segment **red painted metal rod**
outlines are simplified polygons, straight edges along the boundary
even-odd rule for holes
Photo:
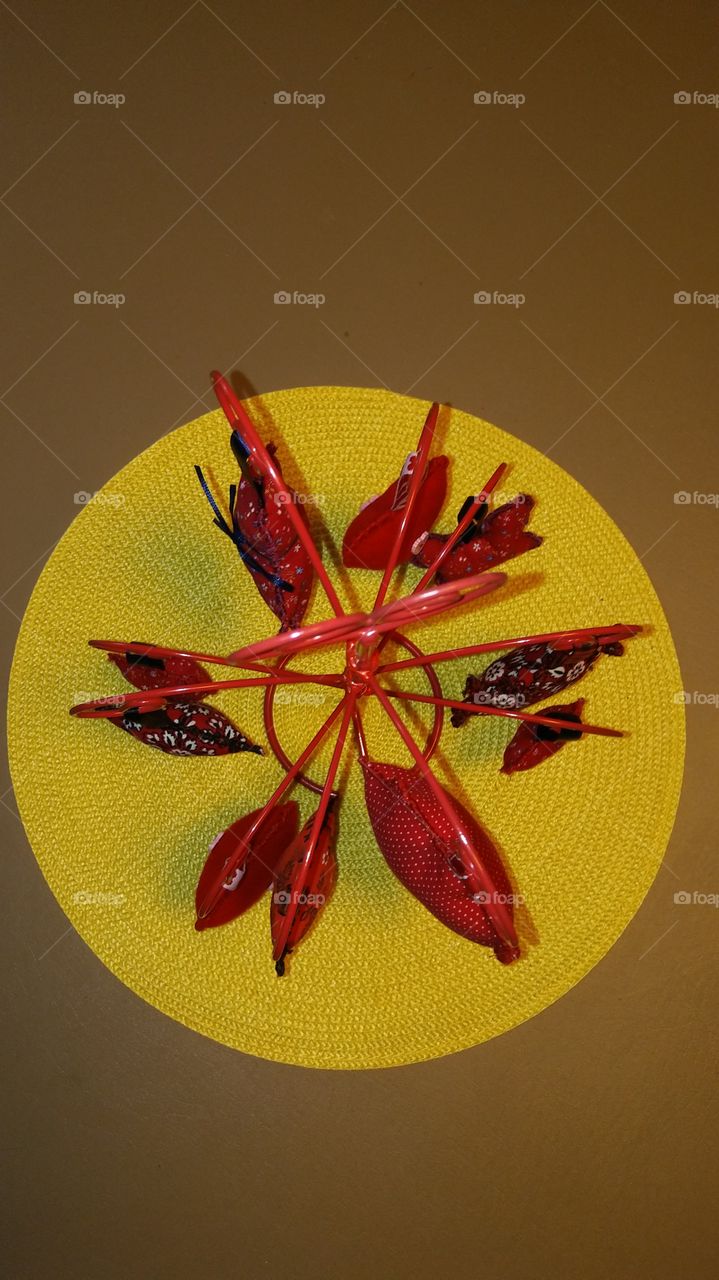
[[[487,704],[475,704],[462,701],[435,697],[417,693],[384,689],[385,693],[391,698],[440,706],[451,709],[460,709],[470,714],[483,714],[510,718],[533,724],[542,725],[559,730],[568,728],[567,721],[551,716],[551,708],[542,714],[523,712],[513,709],[495,707]],[[597,726],[585,723],[571,723],[571,730],[592,735],[612,737],[625,737],[624,731],[604,726]]]
[[[518,637],[497,641],[484,642],[476,645],[455,648],[428,654],[421,661],[431,663],[542,643],[552,643],[556,649],[570,648],[585,642],[598,641],[605,642],[618,641],[639,634],[643,629],[642,625],[626,624],[545,633],[527,637]],[[377,669],[377,674],[410,668],[421,664],[418,659],[410,658],[381,665]]]

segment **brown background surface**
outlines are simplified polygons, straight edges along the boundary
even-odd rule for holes
[[[544,3],[230,3],[0,3],[8,93],[2,122],[5,339],[0,350],[4,468],[0,628],[8,663],[22,612],[43,562],[76,513],[75,491],[92,491],[160,434],[210,408],[208,369],[232,369],[257,391],[313,383],[375,384],[449,401],[505,427],[549,454],[590,489],[624,530],[652,576],[674,631],[687,691],[716,693],[716,506],[673,496],[718,491],[716,434],[717,308],[673,302],[676,290],[717,291],[717,110],[703,102],[674,103],[675,92],[717,92],[717,6],[632,0]],[[604,962],[558,1005],[494,1043],[434,1063],[371,1073],[317,1073],[246,1058],[189,1032],[143,1004],[102,967],[67,924],[35,867],[6,779],[2,796],[7,1160],[5,1260],[11,1277],[288,1277],[500,1275],[506,1279],[707,1276],[715,1272],[716,911],[673,903],[677,890],[716,892],[716,704],[691,702],[685,791],[667,859],[642,910]],[[322,308],[273,304],[279,289],[327,295]],[[77,290],[125,293],[124,306],[74,305]],[[523,306],[474,305],[475,290],[524,293]],[[525,94],[523,106],[473,104],[477,90]],[[274,104],[278,90],[325,94],[323,106]],[[74,103],[77,91],[125,94],[122,106]]]

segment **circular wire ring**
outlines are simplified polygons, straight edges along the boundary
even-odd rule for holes
[[[270,685],[265,689],[263,710],[264,724],[270,746],[276,758],[287,771],[294,766],[280,743],[274,720],[274,701],[278,685]],[[429,732],[422,754],[427,762],[433,755],[439,742],[443,726],[444,710],[443,706],[435,706],[433,723]],[[411,641],[397,632],[387,632],[387,639],[392,639],[410,653],[412,657],[419,658],[423,656],[423,651]],[[439,698],[443,696],[440,682],[432,664],[420,664],[425,673],[434,696]],[[297,782],[317,794],[321,794],[325,784],[316,782],[303,773],[299,773],[296,778]],[[278,660],[274,667],[274,671],[282,671],[292,655],[288,653]],[[339,793],[333,792],[333,797]]]

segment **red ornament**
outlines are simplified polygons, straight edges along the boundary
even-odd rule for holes
[[[501,506],[488,514],[486,505],[481,508],[469,527],[443,561],[436,574],[436,582],[450,581],[477,573],[505,562],[541,545],[543,538],[526,530],[535,502],[529,495],[520,494],[511,502]],[[412,563],[426,569],[432,565],[442,547],[448,542],[451,534],[426,533],[419,538],[412,548]],[[468,498],[458,514],[458,524],[462,521],[473,498]]]
[[[214,513],[214,523],[234,544],[266,604],[279,619],[281,631],[287,631],[299,626],[306,611],[313,581],[313,566],[306,549],[298,535],[296,525],[287,509],[289,505],[296,505],[300,520],[306,525],[306,515],[293,489],[278,487],[266,468],[253,457],[238,430],[233,430],[230,446],[240,466],[241,476],[239,484],[230,486],[229,496],[230,522],[226,519],[212,493],[200,467],[196,467],[198,478]],[[274,444],[265,445],[265,454],[278,474],[282,475]]]
[[[605,641],[591,639],[585,642],[561,648],[553,643],[542,643],[514,649],[493,661],[480,676],[468,675],[464,690],[464,701],[471,704],[507,709],[521,709],[562,691],[588,673],[603,653],[621,657],[624,651],[622,644],[613,640]],[[465,723],[469,714],[456,708],[451,715],[452,724],[457,727]]]
[[[198,912],[195,928],[199,931],[228,923],[244,913],[264,895],[271,885],[276,869],[296,835],[299,821],[299,808],[294,800],[275,807],[269,812],[248,841],[247,836],[262,811],[254,811],[240,819],[215,838],[210,847],[209,853],[198,882],[195,901]],[[236,862],[234,869],[224,883],[222,896],[212,911],[204,917],[199,916],[200,908],[214,879],[232,861]]]
[[[292,843],[274,876],[270,912],[273,958],[278,976],[284,976],[286,958],[294,951],[310,929],[330,898],[336,881],[337,867],[335,848],[337,828],[336,810],[331,804],[315,836],[317,813],[312,814]]]
[[[206,703],[169,699],[165,705],[147,711],[128,709],[118,716],[111,717],[112,722],[127,732],[138,741],[172,755],[193,756],[221,756],[246,751],[263,755],[262,747],[253,743],[241,733],[223,713]]]
[[[363,506],[346,531],[343,543],[343,562],[347,567],[380,570],[385,568],[406,507],[409,486],[416,455],[410,454],[403,467],[399,479],[389,486],[382,495],[371,500]],[[446,493],[448,458],[440,455],[430,460],[400,548],[398,562],[402,563],[410,558],[413,542],[434,523],[444,503]]]
[[[147,690],[169,686],[199,684],[210,682],[211,678],[206,670],[194,660],[184,655],[158,656],[153,651],[158,647],[145,643],[143,652],[112,652],[108,654],[109,660],[115,664],[126,679],[137,688]]]
[[[519,957],[519,948],[510,945],[498,936],[486,909],[491,892],[513,917],[514,894],[498,853],[487,835],[463,806],[445,792],[456,814],[470,834],[472,843],[491,875],[495,890],[470,893],[452,827],[417,767],[408,769],[388,764],[380,764],[367,760],[364,765],[366,803],[376,840],[390,868],[406,888],[434,915],[450,929],[473,942],[492,947],[498,959],[506,965]]]
[[[544,710],[567,727],[553,727],[530,723],[522,723],[505,750],[501,772],[508,775],[533,768],[555,754],[568,742],[582,738],[581,715],[585,699],[580,699],[570,704],[553,706]]]

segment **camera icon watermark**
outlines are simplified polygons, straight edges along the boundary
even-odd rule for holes
[[[121,93],[105,93],[98,91],[76,91],[73,96],[73,100],[76,105],[94,105],[111,106],[117,109],[124,104],[126,100],[126,96]]]
[[[526,295],[519,293],[506,293],[496,290],[491,292],[486,290],[481,290],[474,293],[473,300],[475,305],[487,305],[510,306],[517,308],[524,305],[526,301]]]
[[[526,95],[522,93],[497,91],[480,90],[473,93],[473,101],[475,105],[491,105],[510,106],[517,109],[526,103]]]
[[[284,290],[275,291],[273,300],[275,305],[295,305],[321,307],[326,301],[326,295],[319,293],[305,293],[298,291],[291,292]]]
[[[319,907],[323,905],[326,900],[324,895],[320,894],[307,893],[304,891],[298,893],[296,890],[280,890],[273,893],[273,900],[276,905],[280,907],[287,907],[291,905]]]
[[[96,691],[82,690],[77,690],[72,693],[72,700],[74,705],[90,702],[105,705],[109,707],[122,706],[123,694],[101,694]]]
[[[310,93],[299,91],[284,91],[276,91],[273,96],[273,100],[276,105],[281,105],[285,106],[290,105],[311,106],[317,109],[326,103],[326,96],[321,93]]]
[[[316,706],[323,705],[326,701],[329,690],[322,686],[313,686],[302,682],[296,685],[291,685],[275,689],[274,705],[293,706]]]
[[[75,291],[73,300],[75,305],[92,305],[111,306],[117,308],[125,304],[126,299],[126,295],[119,293],[110,293],[106,294],[96,290],[91,292],[86,290]]]

